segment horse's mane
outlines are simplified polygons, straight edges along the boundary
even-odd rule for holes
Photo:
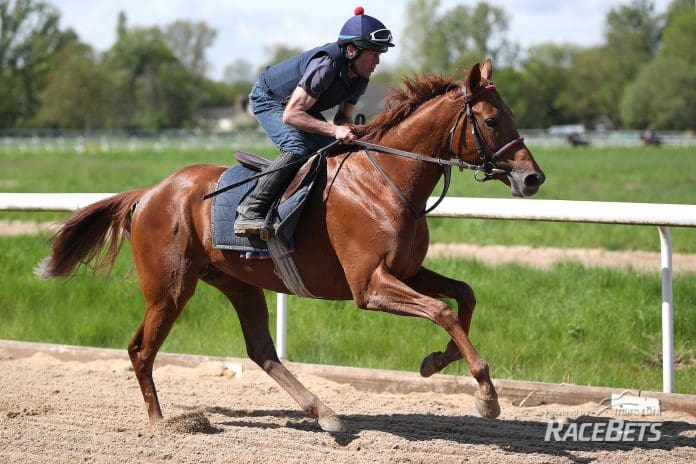
[[[427,76],[419,78],[403,77],[404,90],[392,87],[385,100],[385,110],[378,114],[366,125],[358,128],[357,135],[366,141],[375,141],[379,139],[390,129],[397,125],[424,103],[449,91],[454,85],[454,81],[437,76]]]

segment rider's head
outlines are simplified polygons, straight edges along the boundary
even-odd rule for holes
[[[393,47],[391,31],[385,27],[382,22],[375,18],[364,14],[364,9],[361,7],[355,7],[354,16],[347,20],[339,33],[338,44],[346,48],[348,44],[352,44],[359,49],[366,49],[382,53],[386,52],[389,47]],[[351,56],[351,60],[358,56]]]

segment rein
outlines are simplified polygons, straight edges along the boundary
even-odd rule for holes
[[[467,170],[472,170],[476,172],[474,176],[475,180],[482,182],[491,180],[494,174],[505,174],[509,171],[497,167],[496,161],[507,151],[517,145],[523,143],[524,138],[520,136],[512,140],[492,154],[482,135],[472,109],[473,103],[482,95],[487,92],[496,90],[495,85],[489,84],[474,94],[466,96],[466,88],[462,85],[462,93],[464,97],[464,106],[457,114],[449,132],[450,136],[449,143],[450,159],[428,156],[359,140],[354,141],[353,145],[361,146],[375,168],[387,182],[390,187],[410,209],[416,217],[422,217],[433,211],[444,199],[449,188],[451,176],[451,166],[457,166],[460,171]],[[433,205],[422,212],[418,212],[409,200],[399,189],[375,160],[370,150],[381,152],[419,161],[423,161],[437,164],[442,168],[444,179],[443,191],[438,199]],[[471,132],[476,144],[476,149],[481,164],[468,163],[457,156],[454,149],[454,138],[455,132],[464,114],[471,128]],[[476,176],[482,172],[483,176]]]
[[[442,193],[436,202],[429,208],[421,212],[417,211],[411,202],[392,181],[387,174],[376,161],[369,150],[366,148],[371,148],[383,152],[412,159],[433,162],[434,159],[408,152],[404,152],[400,154],[395,151],[402,151],[391,148],[359,141],[355,141],[354,144],[363,146],[367,156],[375,168],[387,182],[390,187],[409,208],[416,217],[423,217],[435,209],[444,199],[449,188],[451,176],[451,168],[452,164],[441,163],[442,172],[445,180]],[[365,147],[366,144],[370,147]]]
[[[440,158],[436,158],[429,156],[372,143],[359,140],[355,140],[352,144],[358,146],[368,149],[398,156],[414,160],[423,161],[437,164],[441,166],[453,166],[458,167],[461,171],[465,170],[484,171],[484,165],[473,165],[458,158],[455,160],[451,159],[449,160]],[[501,169],[495,168],[493,173],[506,173],[507,171]]]
[[[433,211],[444,199],[449,189],[451,177],[451,166],[457,166],[460,171],[467,170],[475,171],[474,179],[481,182],[491,180],[494,174],[505,174],[510,171],[498,168],[496,162],[506,151],[523,142],[523,137],[518,137],[512,140],[492,154],[482,135],[472,109],[473,103],[482,95],[490,91],[496,90],[495,85],[491,84],[482,88],[475,93],[467,96],[466,86],[461,87],[464,98],[464,105],[458,113],[449,132],[450,136],[449,143],[450,159],[443,159],[363,141],[359,140],[353,141],[352,145],[362,147],[368,158],[390,187],[409,208],[416,217],[422,217]],[[430,207],[421,212],[417,211],[410,201],[398,188],[372,156],[370,150],[402,157],[413,160],[438,164],[441,168],[444,178],[443,190],[437,201]],[[476,150],[481,164],[473,164],[463,160],[454,152],[454,138],[455,132],[465,114],[471,128],[471,132],[476,144]],[[203,198],[208,199],[219,194],[253,180],[296,164],[304,163],[307,159],[301,159],[277,169],[262,172],[207,194]],[[343,142],[337,140],[315,152],[321,156],[326,156],[329,149]],[[476,174],[483,173],[482,177]]]

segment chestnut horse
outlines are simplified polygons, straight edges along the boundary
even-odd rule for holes
[[[407,91],[393,91],[386,109],[366,125],[357,127],[364,141],[400,152],[428,154],[410,158],[383,151],[344,147],[343,152],[329,156],[304,209],[302,220],[296,230],[294,259],[309,292],[319,298],[334,300],[352,299],[359,308],[425,318],[442,327],[452,337],[444,351],[433,352],[424,358],[420,373],[426,377],[463,357],[477,382],[476,405],[482,417],[496,418],[500,410],[488,366],[467,338],[476,298],[468,284],[442,276],[422,266],[430,239],[423,209],[442,174],[442,162],[480,170],[484,177],[498,179],[510,186],[513,196],[534,195],[545,177],[516,130],[511,113],[491,83],[492,65],[488,59],[482,66],[473,65],[462,83],[435,77],[405,80]],[[127,348],[152,424],[163,418],[152,375],[155,356],[200,280],[219,289],[230,300],[239,317],[249,357],[286,390],[304,411],[316,417],[323,431],[342,431],[344,426],[336,414],[305,387],[279,361],[269,330],[269,317],[263,289],[290,293],[276,274],[271,260],[243,260],[238,252],[215,249],[211,245],[210,202],[202,197],[213,190],[225,167],[203,165],[185,167],[149,189],[124,192],[81,209],[65,221],[53,239],[51,254],[36,270],[43,277],[70,276],[80,264],[92,262],[95,268],[112,267],[125,235],[129,240],[146,305],[145,317]],[[453,298],[458,304],[457,314],[439,298]]]

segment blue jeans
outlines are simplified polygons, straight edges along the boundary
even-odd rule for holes
[[[281,101],[263,89],[257,81],[249,94],[249,104],[252,112],[270,139],[279,147],[282,152],[291,153],[297,156],[307,156],[333,142],[333,138],[319,134],[306,133],[283,123],[282,117],[286,102]],[[321,114],[311,114],[317,119],[326,120]]]

